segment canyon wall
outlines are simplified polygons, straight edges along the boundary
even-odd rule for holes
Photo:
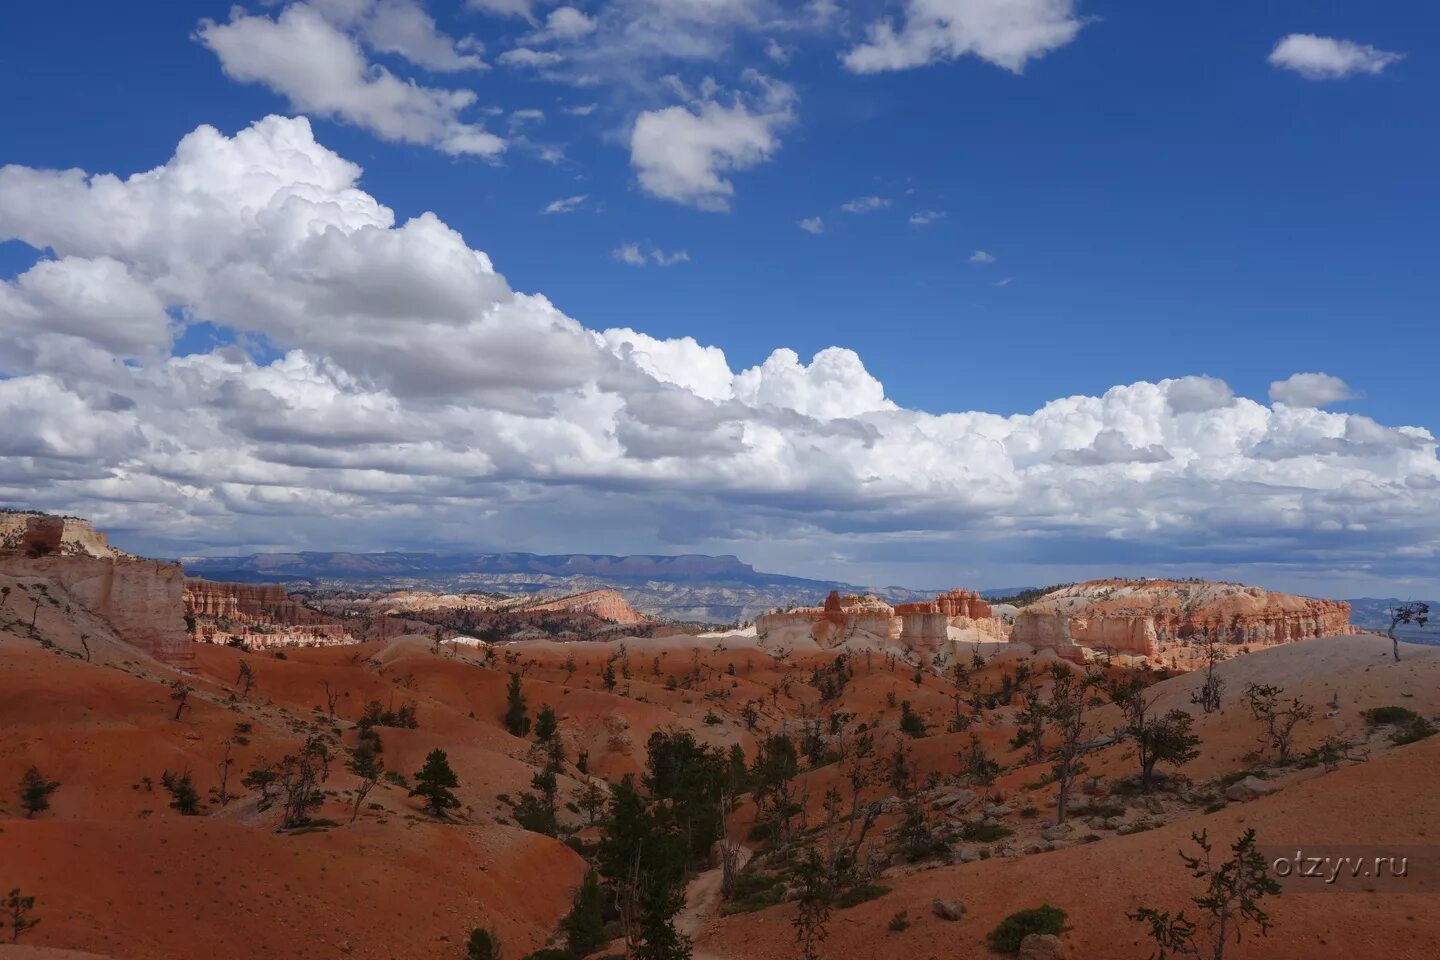
[[[27,556],[39,556],[56,554],[114,558],[115,552],[110,548],[106,535],[95,530],[91,523],[82,519],[32,512],[16,512],[0,511],[0,553],[16,553]]]
[[[1245,648],[1360,632],[1349,623],[1349,603],[1272,592],[1236,584],[1206,582],[1100,580],[1057,590],[1016,613],[1011,639],[1039,648],[1048,648],[1069,659],[1084,660],[1086,652],[1119,654],[1173,662],[1179,668],[1196,664],[1201,656],[1197,641],[1207,637],[1227,646]]]
[[[806,607],[762,615],[755,620],[758,635],[763,637],[775,632],[808,627],[813,639],[823,647],[834,646],[858,634],[899,643],[924,655],[946,651],[951,640],[950,629],[954,627],[973,631],[976,636],[986,639],[1003,640],[1006,635],[1004,625],[992,618],[991,608],[977,593],[961,590],[952,590],[930,601],[902,604],[893,607],[873,597],[842,596],[836,591],[831,592],[822,607]]]
[[[179,565],[149,560],[71,555],[50,555],[34,558],[10,555],[0,557],[0,571],[9,576],[47,580],[62,590],[74,601],[110,624],[120,638],[165,662],[178,663],[193,659],[193,649],[185,628],[182,594],[183,573]]]
[[[282,585],[229,583],[186,577],[183,590],[184,611],[195,619],[195,640],[224,643],[236,640],[253,649],[292,645],[324,645],[356,642],[351,632],[342,621],[310,609],[289,595]]]

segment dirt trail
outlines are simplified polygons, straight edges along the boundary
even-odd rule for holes
[[[698,874],[687,886],[685,906],[677,916],[676,927],[682,933],[694,939],[698,939],[708,921],[718,918],[722,895],[721,891],[722,869],[717,867]],[[727,956],[707,950],[702,946],[696,945],[691,960],[728,960]],[[739,844],[736,871],[743,869],[753,855],[753,849]]]

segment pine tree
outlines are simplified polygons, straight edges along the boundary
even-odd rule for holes
[[[500,938],[493,931],[478,927],[473,929],[467,941],[467,947],[466,960],[501,960],[502,954]]]
[[[37,767],[31,766],[22,777],[19,788],[20,800],[28,818],[49,808],[49,798],[60,786],[59,781],[47,781],[41,774]]]
[[[29,916],[35,904],[35,896],[22,896],[19,888],[13,888],[5,899],[0,900],[0,910],[8,919],[10,927],[10,942],[16,943],[23,933],[39,924],[40,920]],[[4,922],[0,920],[0,929],[4,926]]]
[[[529,733],[531,722],[527,712],[526,700],[522,691],[522,678],[518,672],[510,672],[507,693],[507,708],[504,718],[504,724],[508,732],[517,737],[523,737]]]
[[[604,932],[604,912],[606,899],[596,872],[592,869],[588,872],[576,893],[571,911],[560,923],[565,932],[569,951],[577,956],[585,956],[595,951],[609,941]]]
[[[534,728],[537,741],[544,743],[550,742],[555,736],[558,730],[558,724],[555,713],[552,707],[547,705],[541,708],[537,716]]]
[[[448,763],[448,759],[444,750],[436,748],[428,754],[421,770],[414,774],[415,786],[408,795],[423,797],[428,812],[437,817],[444,817],[446,811],[460,806],[460,802],[451,789],[459,786],[458,778]]]
[[[162,776],[162,785],[171,797],[170,807],[183,816],[195,816],[200,814],[200,795],[193,783],[191,775],[188,771],[178,775],[166,770]]]

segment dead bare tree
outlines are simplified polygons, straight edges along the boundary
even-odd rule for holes
[[[228,792],[228,780],[231,768],[234,762],[231,756],[232,746],[232,740],[228,738],[222,741],[223,752],[221,760],[217,765],[217,769],[219,781],[218,786],[210,789],[214,800],[224,807],[236,797]]]
[[[328,680],[321,681],[325,694],[327,714],[332,721],[335,717],[336,708],[340,693],[338,690],[332,688]]]

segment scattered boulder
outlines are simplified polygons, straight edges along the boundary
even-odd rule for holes
[[[1012,813],[1011,809],[1008,805],[1002,804],[995,804],[985,808],[983,812],[986,818],[998,818],[1006,816]]]
[[[932,903],[932,909],[936,916],[948,921],[959,921],[965,914],[965,907],[959,901],[935,899]]]
[[[981,859],[978,849],[974,847],[962,847],[955,852],[952,857],[953,862],[961,863],[961,864],[974,862]]]
[[[1264,795],[1271,793],[1275,790],[1274,786],[1253,776],[1247,776],[1228,787],[1225,791],[1226,798],[1233,801],[1239,801],[1252,800]]]
[[[1060,937],[1050,934],[1031,933],[1022,939],[1018,956],[1022,960],[1070,960],[1071,953],[1068,947]]]
[[[966,809],[976,802],[977,797],[974,792],[964,789],[945,793],[932,802],[932,807],[937,810],[948,809],[955,813]]]
[[[1065,839],[1073,828],[1069,822],[1052,824],[1041,831],[1041,835],[1044,840],[1053,841]]]

